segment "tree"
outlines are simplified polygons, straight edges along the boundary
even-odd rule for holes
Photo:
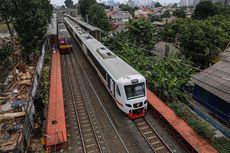
[[[64,2],[66,7],[69,8],[73,8],[73,1],[71,0],[65,0]]]
[[[78,4],[79,2],[79,11],[83,18],[86,19],[86,16],[89,12],[90,8],[93,4],[97,3],[96,0],[79,0]]]
[[[13,33],[10,27],[10,22],[9,20],[11,12],[12,5],[11,1],[9,2],[5,0],[0,0],[0,5],[1,3],[0,10],[0,15],[5,21],[7,25],[8,30],[11,36],[13,36]]]
[[[89,19],[92,24],[96,26],[105,31],[109,31],[111,28],[111,26],[107,17],[104,9],[101,5],[96,3],[97,4],[95,4],[90,7],[89,14]]]
[[[177,6],[178,8],[177,3],[174,3],[172,7],[175,8],[177,8]]]
[[[158,2],[157,1],[154,5],[155,8],[163,6]]]
[[[135,43],[135,42],[142,47],[149,48],[147,49],[152,49],[154,45],[155,41],[155,37],[154,35],[156,31],[156,29],[149,20],[143,19],[132,19],[134,20],[129,20],[128,24],[127,22],[128,31],[127,31],[133,40],[133,43]]]
[[[44,37],[45,35],[48,22],[51,17],[52,12],[52,8],[49,0],[18,0],[14,9],[12,17],[14,18],[14,20],[13,24],[16,31],[20,39],[21,45],[23,46],[23,50],[22,54],[24,58],[28,57],[29,54],[35,51],[41,41]]]
[[[160,16],[163,18],[170,18],[171,16],[170,12],[171,11],[167,10]]]
[[[134,8],[129,6],[129,5],[124,4],[120,4],[119,7],[121,10],[122,11],[127,11],[133,16],[134,16],[134,12],[139,8],[135,7]]]
[[[210,16],[214,16],[214,15],[218,14],[219,10],[218,12],[218,7],[216,5],[209,1],[202,1],[196,6],[193,17],[195,19],[206,19]]]
[[[173,16],[177,17],[178,18],[185,18],[186,17],[186,13],[184,9],[180,8],[181,9],[177,9],[173,12]]]
[[[150,16],[150,19],[152,22],[157,21],[162,21],[162,18],[159,16],[154,15]]]
[[[228,19],[222,21],[218,20],[214,21],[214,17],[207,20],[196,20],[190,19],[178,20],[170,24],[166,25],[166,27],[162,30],[161,35],[163,36],[163,40],[174,42],[179,42],[182,52],[187,58],[191,58],[194,63],[195,66],[199,66],[203,68],[206,68],[212,57],[216,57],[221,52],[222,52],[230,38],[228,31],[229,27],[226,26],[230,25]]]

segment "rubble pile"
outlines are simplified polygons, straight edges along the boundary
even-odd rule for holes
[[[29,98],[29,93],[31,89],[32,83],[32,77],[35,69],[35,65],[33,64],[29,65],[25,65],[25,64],[20,63],[15,66],[15,67],[9,74],[4,82],[2,86],[3,88],[0,93],[0,152],[8,152],[14,150],[18,143],[19,143],[22,136],[21,130],[22,130],[24,118],[25,115],[24,108],[26,105]]]

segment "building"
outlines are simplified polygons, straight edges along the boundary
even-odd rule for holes
[[[228,125],[230,125],[230,52],[223,52],[221,56],[221,60],[215,64],[208,68],[195,75],[193,79],[194,84],[195,84],[193,92],[193,99],[202,105],[212,114],[224,122]]]
[[[129,12],[125,11],[115,11],[117,12],[112,12],[114,13],[110,16],[110,20],[111,19],[113,23],[123,23],[127,22],[131,17],[132,19],[132,16]]]
[[[142,18],[148,18],[148,12],[145,10],[137,10],[134,12],[134,16],[138,18],[144,17]]]
[[[188,0],[188,6],[191,6],[196,7],[196,5],[201,1],[199,0]]]
[[[230,0],[225,0],[225,6],[230,6]]]
[[[180,7],[184,6],[188,6],[188,0],[180,0]]]
[[[131,7],[135,7],[136,5],[133,0],[129,0],[127,3],[127,5]]]
[[[107,0],[102,2],[107,6],[113,6],[114,5],[114,1],[112,0]]]

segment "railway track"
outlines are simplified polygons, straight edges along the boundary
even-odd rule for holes
[[[148,143],[152,150],[156,153],[171,153],[173,152],[161,138],[157,132],[150,124],[145,118],[141,118],[134,120],[134,122],[136,126],[145,139]]]
[[[71,110],[76,118],[78,129],[78,133],[80,136],[80,140],[78,143],[78,152],[91,153],[95,153],[99,152],[102,153],[107,152],[103,137],[97,123],[93,109],[88,105],[87,105],[89,98],[84,94],[86,89],[81,85],[79,85],[79,81],[83,78],[79,78],[79,74],[78,76],[77,73],[73,63],[73,58],[69,55],[64,55],[64,64],[66,67],[65,71],[67,72],[66,78],[68,78],[70,93],[67,98],[68,98],[68,101],[72,101],[72,110]]]

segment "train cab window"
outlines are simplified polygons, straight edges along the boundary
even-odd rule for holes
[[[117,95],[121,96],[121,95],[118,85],[116,85],[116,89]]]
[[[141,83],[129,85],[124,86],[126,95],[127,96],[127,100],[133,99],[135,98],[144,97],[145,95],[145,86],[144,82]]]

